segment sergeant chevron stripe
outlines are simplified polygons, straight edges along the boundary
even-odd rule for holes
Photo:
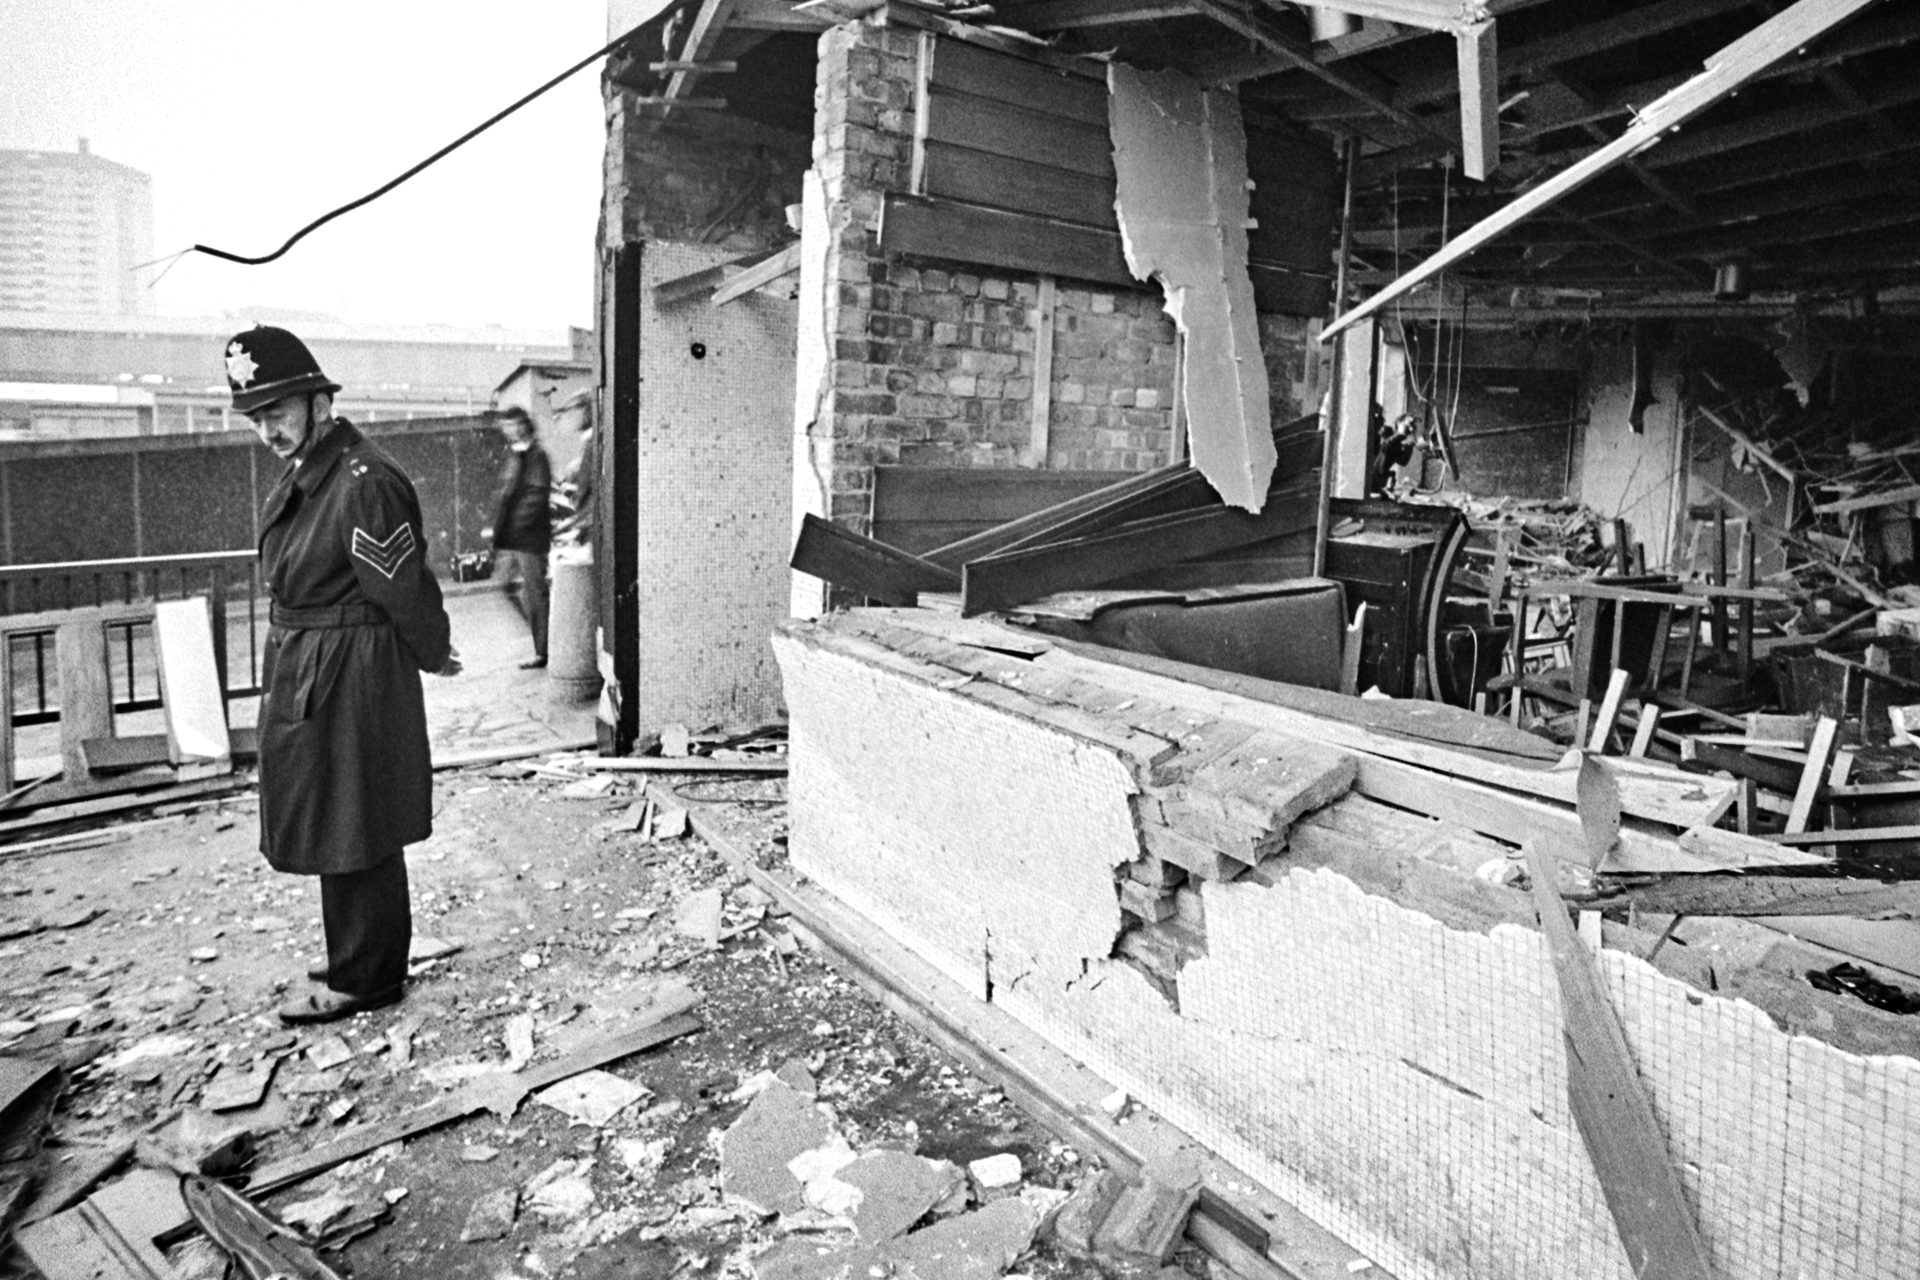
[[[361,559],[390,580],[404,560],[417,548],[411,525],[403,523],[384,540],[376,539],[361,528],[354,528],[350,554]]]

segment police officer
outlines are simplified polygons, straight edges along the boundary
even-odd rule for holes
[[[439,588],[425,562],[425,538],[416,490],[391,459],[332,410],[333,384],[298,337],[282,328],[259,326],[234,336],[224,350],[233,409],[249,418],[261,440],[289,465],[266,499],[260,522],[259,560],[271,603],[259,727],[261,850],[276,871],[320,877],[327,959],[307,972],[326,989],[292,1000],[278,1010],[287,1023],[327,1022],[399,1001],[406,975],[411,921],[403,847],[431,835],[431,764],[419,672],[454,675],[460,670]]]

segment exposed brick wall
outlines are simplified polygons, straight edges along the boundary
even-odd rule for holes
[[[832,453],[832,516],[864,531],[870,510],[873,465],[893,463],[988,467],[1028,465],[1033,409],[1039,281],[964,263],[882,256],[874,231],[885,191],[910,189],[918,34],[851,23],[823,35],[817,75],[815,165],[823,179],[834,235],[827,269],[839,292],[829,324],[831,390],[812,435]],[[1162,464],[1170,456],[1175,330],[1162,313],[1157,290],[1118,290],[1061,280],[1056,289],[1049,405],[1047,467],[1135,471]]]
[[[1259,338],[1270,382],[1271,412],[1277,424],[1317,411],[1330,373],[1331,347],[1318,342],[1319,320],[1288,315],[1264,313],[1259,316]]]
[[[801,176],[810,162],[806,140],[745,121],[705,111],[681,111],[663,119],[636,106],[633,92],[617,88],[609,93],[604,228],[619,228],[621,240],[666,240],[689,244],[713,244],[745,254],[793,238],[786,222],[784,208],[800,200]]]
[[[985,467],[1029,465],[1034,387],[1038,281],[962,263],[884,256],[875,233],[884,192],[910,189],[919,34],[855,22],[823,34],[817,67],[814,164],[823,181],[833,233],[827,268],[837,291],[828,317],[829,389],[812,431],[817,466],[830,473],[832,518],[864,532],[869,526],[873,466],[893,463]],[[1039,393],[1049,395],[1047,468],[1139,471],[1166,463],[1172,448],[1176,350],[1174,325],[1165,315],[1157,286],[1128,290],[1061,279],[1056,289],[1051,380]],[[1260,320],[1277,418],[1284,420],[1317,407],[1321,358],[1303,319],[1275,315]]]

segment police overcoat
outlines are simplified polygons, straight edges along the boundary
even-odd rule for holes
[[[367,869],[431,834],[431,763],[419,672],[440,670],[450,654],[449,624],[438,585],[425,563],[426,545],[417,493],[404,473],[347,421],[338,418],[306,457],[282,476],[264,503],[259,550],[272,613],[262,670],[263,699],[259,723],[261,850],[275,870],[303,874],[333,874]]]

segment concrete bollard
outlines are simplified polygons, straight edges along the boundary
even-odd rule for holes
[[[550,556],[549,664],[547,670],[550,700],[573,705],[594,700],[602,684],[594,651],[597,616],[594,566],[591,547],[567,547],[555,549]]]

